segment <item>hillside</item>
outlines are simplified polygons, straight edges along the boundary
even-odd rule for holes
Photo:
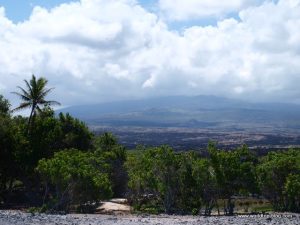
[[[96,133],[100,134],[107,131],[112,132],[119,138],[120,143],[131,149],[140,144],[144,145],[157,146],[163,144],[167,144],[178,150],[200,149],[205,149],[209,140],[217,141],[221,148],[233,148],[245,143],[252,148],[257,149],[262,152],[272,149],[284,148],[300,145],[300,105],[277,103],[254,103],[231,99],[212,96],[196,96],[192,97],[180,96],[166,97],[105,103],[93,105],[75,106],[70,107],[60,110],[60,112],[68,112],[72,115],[79,118],[87,123]]]
[[[182,96],[172,96],[168,97],[154,98],[138,100],[113,102],[90,105],[71,106],[60,110],[59,112],[69,112],[70,114],[83,120],[90,125],[95,126],[107,126],[118,127],[123,126],[146,127],[175,127],[198,128],[206,128],[243,129],[248,129],[264,127],[279,128],[287,128],[296,129],[300,127],[300,105],[277,103],[253,103],[231,99],[212,96],[196,96],[192,97]]]

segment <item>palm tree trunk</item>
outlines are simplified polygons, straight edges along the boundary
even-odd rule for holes
[[[34,114],[35,105],[32,105],[31,112],[28,120],[27,129],[27,134],[29,134],[30,127],[32,122],[33,112]]]

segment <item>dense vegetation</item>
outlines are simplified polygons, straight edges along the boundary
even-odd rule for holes
[[[158,213],[162,212],[169,213],[192,214],[204,213],[209,216],[214,208],[231,216],[234,212],[237,196],[263,196],[271,202],[274,210],[300,212],[300,149],[291,149],[287,151],[271,152],[265,156],[259,158],[245,146],[229,151],[218,150],[213,142],[208,144],[208,157],[202,157],[196,152],[174,152],[169,146],[149,147],[138,146],[134,151],[127,152],[123,146],[119,145],[115,137],[109,133],[96,137],[84,123],[68,114],[62,114],[56,115],[50,105],[58,102],[44,100],[51,89],[46,88],[47,81],[41,78],[37,80],[34,76],[26,85],[27,89],[20,88],[19,96],[24,100],[17,109],[30,107],[30,117],[12,116],[10,103],[0,94],[0,207],[29,206],[39,207],[40,211],[66,211],[75,210],[83,212],[92,212],[100,201],[114,197],[127,197],[135,210],[146,212]]]
[[[126,163],[130,179],[128,185],[130,192],[129,198],[136,210],[172,213],[199,213],[200,208],[204,209],[204,214],[210,214],[213,208],[220,210],[220,200],[224,200],[223,206],[224,214],[232,215],[234,213],[235,199],[239,196],[246,196],[261,195],[267,198],[271,203],[275,210],[286,211],[299,212],[300,194],[300,181],[299,177],[300,171],[300,151],[292,149],[288,151],[278,152],[271,152],[266,156],[258,159],[246,146],[230,151],[223,151],[217,150],[215,144],[211,143],[208,145],[209,158],[202,158],[194,152],[178,153],[166,146],[155,148],[148,148],[137,151],[134,155],[130,155]]]

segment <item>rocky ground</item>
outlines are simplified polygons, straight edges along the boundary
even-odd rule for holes
[[[60,215],[32,214],[19,211],[0,211],[0,225],[114,225],[138,225],[143,224],[152,225],[173,225],[177,224],[182,225],[186,224],[193,225],[245,225],[286,225],[284,224],[293,225],[300,225],[300,214],[274,214],[261,216],[257,215],[226,217],[222,216],[218,217],[188,216],[169,216],[165,215],[157,216],[150,216],[142,215],[144,216],[130,215],[121,216],[111,215],[84,215],[78,214]]]

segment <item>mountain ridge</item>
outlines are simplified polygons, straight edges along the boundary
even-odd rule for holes
[[[300,105],[287,103],[256,103],[222,97],[199,95],[197,96],[172,96],[133,100],[119,101],[88,105],[72,106],[58,110],[57,112],[69,113],[91,125],[120,126],[133,126],[176,127],[223,127],[244,127],[253,125],[255,128],[259,125],[263,126],[267,124],[276,127],[300,127]]]

